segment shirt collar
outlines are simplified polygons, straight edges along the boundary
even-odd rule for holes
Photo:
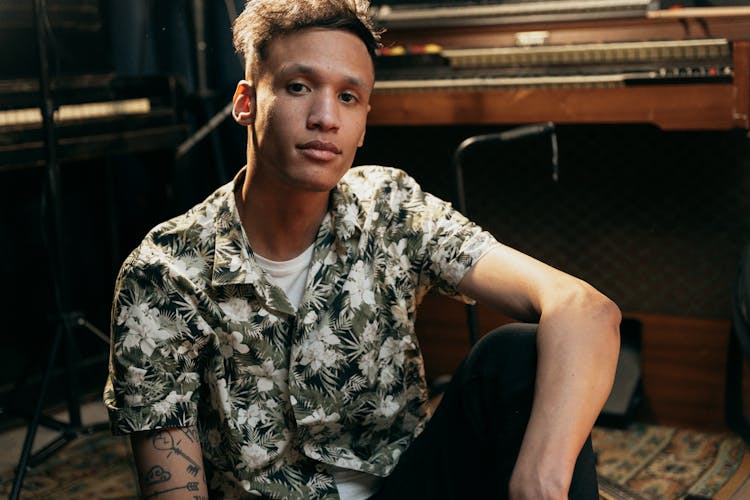
[[[293,315],[294,309],[283,294],[278,294],[275,287],[269,283],[260,267],[252,255],[252,251],[240,219],[235,197],[236,190],[240,188],[245,179],[246,167],[243,167],[231,182],[221,187],[214,223],[216,231],[214,261],[211,283],[215,286],[236,285],[252,285],[258,295],[269,307]],[[327,243],[332,244],[333,249],[343,261],[352,252],[347,249],[347,242],[357,239],[361,232],[364,219],[364,213],[357,197],[344,178],[331,191],[329,210],[322,222],[315,241],[315,253],[319,255]]]
[[[329,214],[331,215],[333,230],[335,234],[335,238],[338,242],[343,243],[351,239],[355,239],[360,235],[365,219],[361,203],[350,185],[347,181],[346,175],[331,191],[329,206]]]
[[[244,180],[245,168],[243,167],[233,180],[219,189],[221,195],[217,197],[219,205],[216,210],[214,223],[215,231],[215,247],[212,285],[226,285],[253,284],[261,275],[254,260],[250,258],[252,252],[240,220],[235,198],[235,193]]]

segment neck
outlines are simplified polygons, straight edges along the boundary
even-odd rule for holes
[[[253,251],[267,259],[279,261],[289,260],[299,255],[313,243],[327,211],[330,192],[319,192],[299,191],[281,187],[277,185],[271,186],[248,168],[244,182],[235,194],[236,203],[241,221]]]

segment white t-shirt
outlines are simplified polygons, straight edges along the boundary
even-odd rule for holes
[[[272,261],[255,253],[256,260],[262,269],[270,276],[271,280],[283,290],[293,307],[298,308],[304,295],[306,281],[313,252],[313,244],[300,255],[290,260],[284,261]],[[382,479],[374,475],[358,471],[329,466],[329,470],[333,477],[341,500],[365,500],[376,493]]]
[[[284,261],[276,261],[270,260],[257,254],[254,254],[256,260],[260,266],[270,277],[272,281],[284,291],[291,304],[297,309],[302,300],[304,293],[306,281],[313,253],[313,244],[299,255],[290,260]]]

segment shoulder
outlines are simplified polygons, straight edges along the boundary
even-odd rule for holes
[[[223,186],[184,213],[161,223],[151,229],[124,262],[121,271],[122,276],[145,273],[155,275],[161,274],[164,278],[168,275],[185,274],[192,278],[200,278],[200,274],[210,267],[208,260],[213,259],[217,221],[228,218],[233,211],[230,203],[231,189],[227,186]]]
[[[352,167],[342,178],[341,182],[352,186],[361,185],[373,185],[375,186],[386,183],[395,182],[415,183],[414,179],[402,169],[392,167],[377,165],[361,165],[363,166]]]
[[[377,200],[398,193],[403,194],[407,192],[421,191],[419,185],[411,176],[401,169],[376,165],[357,166],[349,170],[341,180],[339,184],[340,188],[348,190],[361,200]]]

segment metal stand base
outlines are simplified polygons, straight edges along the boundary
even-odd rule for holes
[[[73,331],[74,326],[84,327],[96,335],[108,340],[101,331],[97,329],[77,313],[71,313],[62,319],[56,330],[37,400],[27,431],[19,461],[15,471],[13,486],[9,499],[17,500],[27,471],[43,462],[66,445],[79,437],[108,429],[109,425],[105,422],[82,426],[80,410],[80,399],[77,388]],[[44,406],[62,342],[65,342],[66,359],[67,399],[69,421],[65,422],[43,415]],[[31,452],[40,425],[58,431],[60,435],[35,453]]]

